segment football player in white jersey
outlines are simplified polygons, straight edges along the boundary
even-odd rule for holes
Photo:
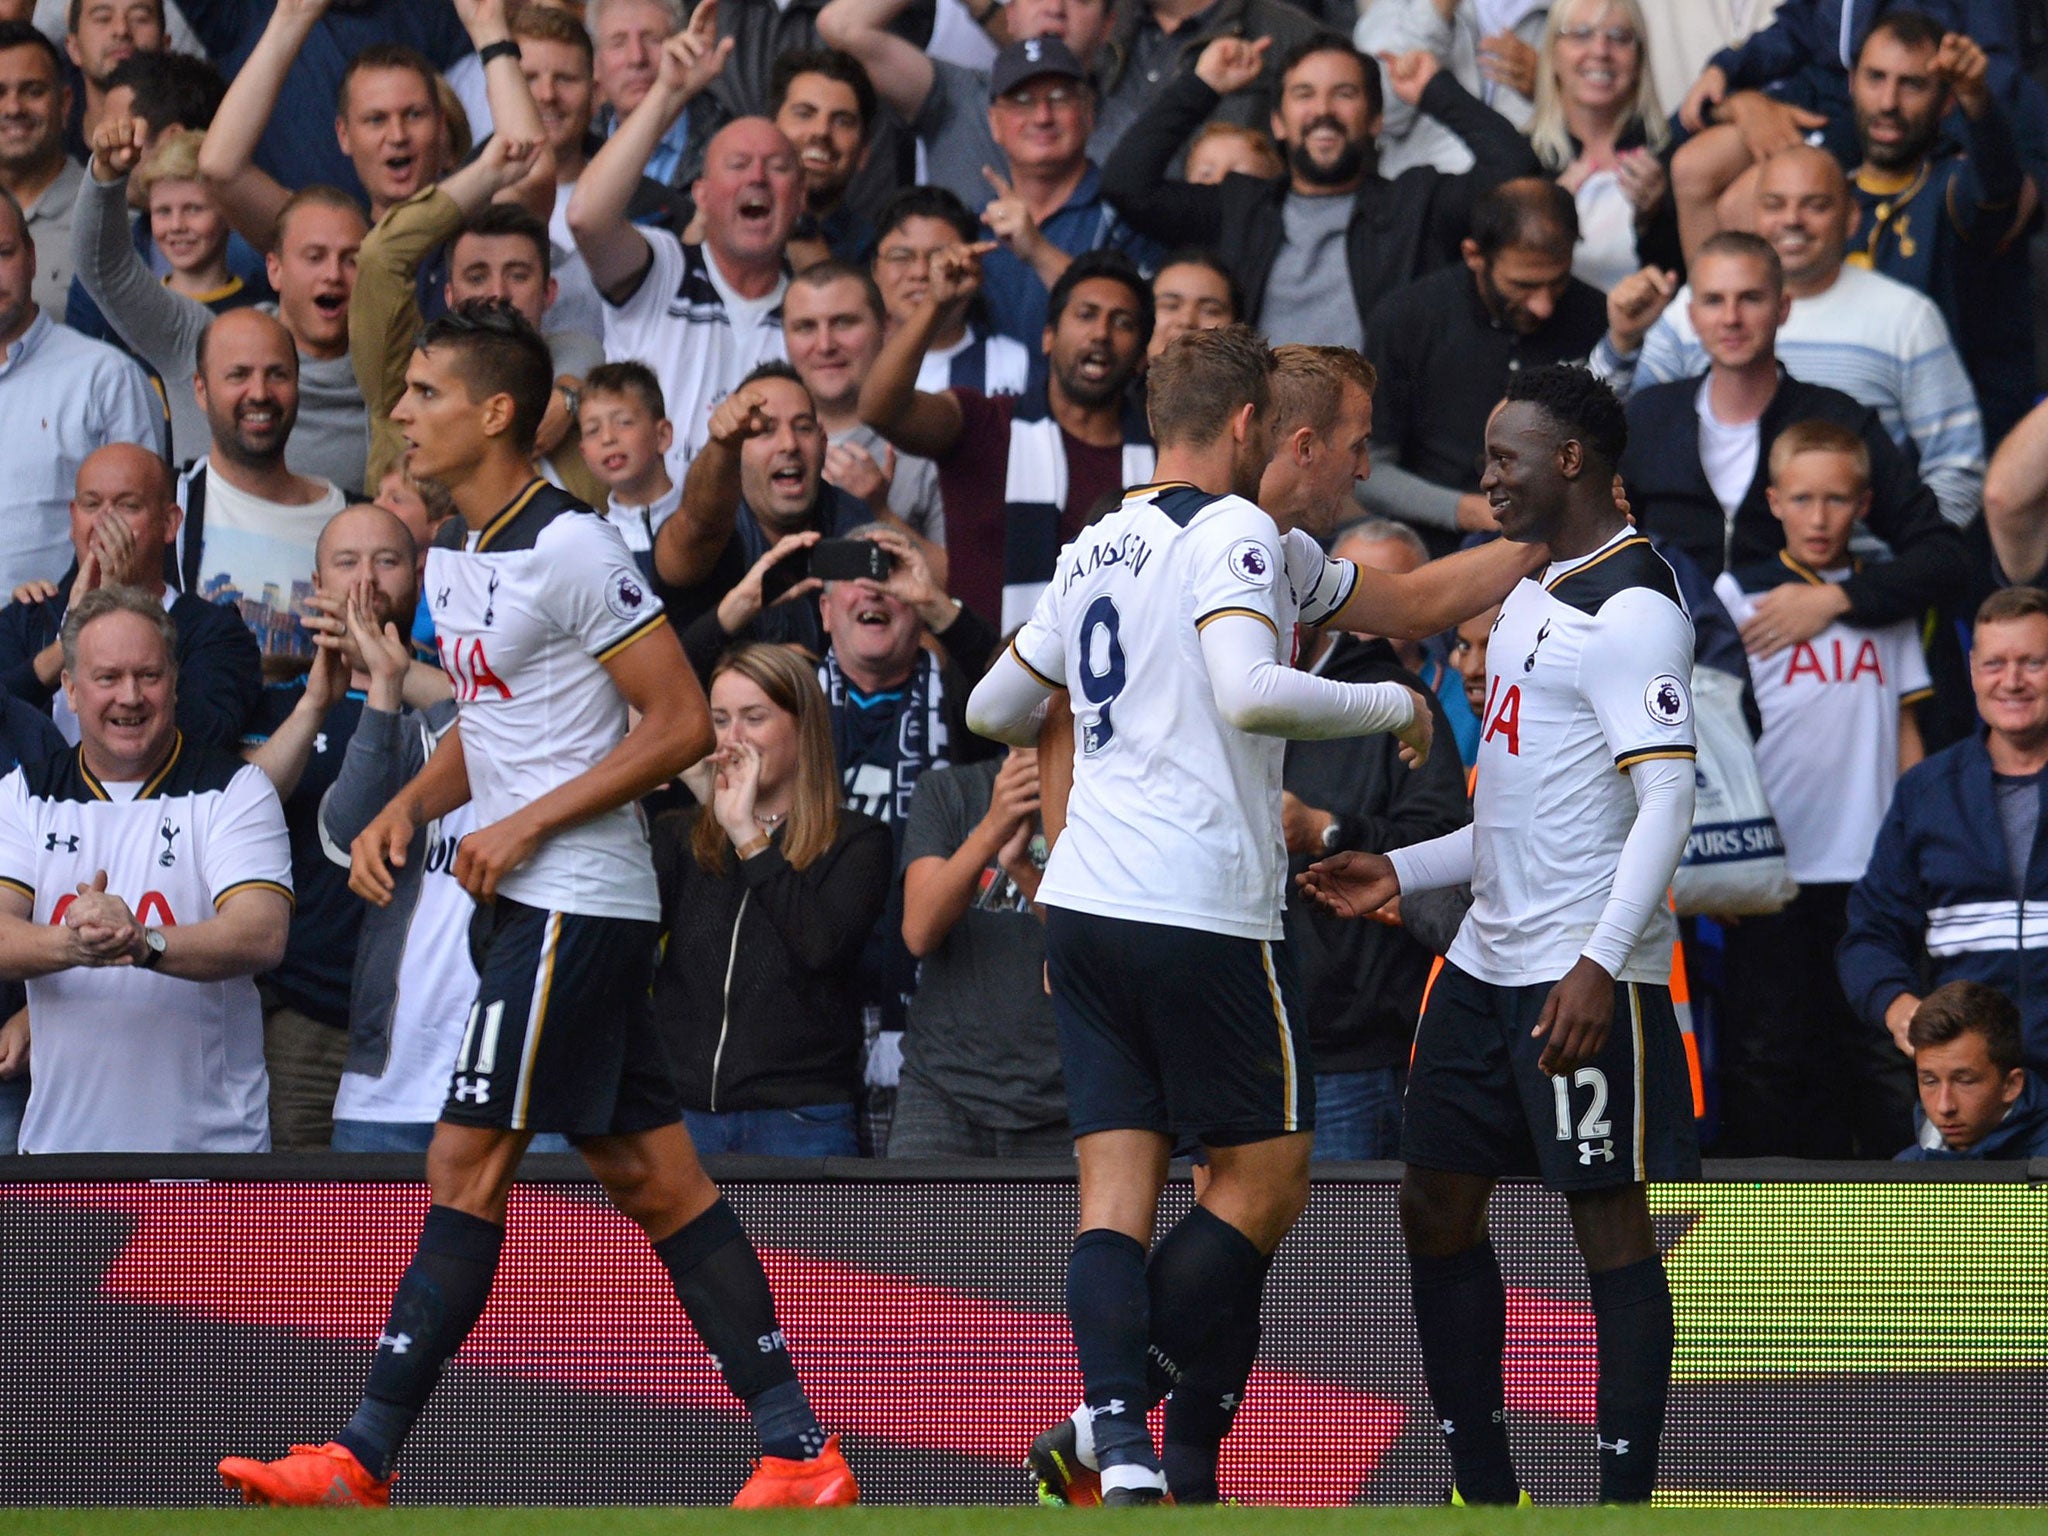
[[[447,486],[458,513],[429,557],[425,586],[460,717],[423,769],[355,841],[351,887],[381,905],[417,828],[470,802],[478,825],[462,841],[454,873],[480,905],[471,932],[480,984],[426,1168],[433,1202],[375,1351],[362,1404],[334,1441],[269,1463],[229,1457],[220,1475],[252,1502],[385,1504],[402,1439],[486,1304],[502,1243],[507,1191],[529,1139],[540,1130],[569,1135],[621,1211],[647,1232],[694,1326],[757,1427],[764,1455],[736,1502],[744,1505],[852,1503],[858,1491],[835,1443],[823,1434],[796,1378],[759,1261],[731,1211],[699,1165],[681,1119],[679,1097],[646,1009],[660,913],[640,798],[704,755],[713,744],[706,701],[623,539],[604,517],[535,476],[532,445],[553,385],[548,351],[536,332],[508,305],[472,302],[423,330],[394,419],[407,443],[409,470]],[[762,846],[740,856],[780,857]]]
[[[1664,899],[1691,825],[1695,758],[1689,687],[1694,635],[1671,571],[1616,506],[1612,483],[1628,427],[1614,395],[1582,368],[1550,367],[1516,374],[1487,428],[1483,486],[1508,540],[1546,544],[1550,565],[1509,594],[1491,635],[1472,825],[1393,854],[1342,853],[1303,874],[1303,889],[1337,914],[1363,917],[1398,894],[1470,881],[1475,900],[1434,986],[1419,1031],[1405,1102],[1401,1211],[1426,1376],[1456,1471],[1456,1498],[1469,1504],[1525,1501],[1510,1457],[1504,1419],[1505,1292],[1485,1222],[1495,1179],[1536,1174],[1564,1194],[1589,1275],[1598,1347],[1597,1432],[1601,1503],[1648,1501],[1653,1489],[1673,1343],[1671,1297],[1653,1237],[1644,1181],[1697,1177],[1698,1160],[1685,1055],[1667,985],[1674,928]]]
[[[1273,355],[1255,332],[1238,325],[1179,337],[1152,365],[1150,409],[1162,481],[1128,492],[1122,506],[1067,547],[1033,616],[969,701],[972,727],[1020,746],[1035,740],[1041,707],[1056,689],[1072,687],[1077,751],[1066,824],[1036,900],[1047,909],[1048,962],[1081,1174],[1081,1222],[1069,1269],[1068,1305],[1084,1379],[1085,1405],[1063,1442],[1033,1448],[1068,1465],[1076,1452],[1099,1466],[1103,1503],[1156,1503],[1166,1487],[1143,1415],[1206,1346],[1219,1320],[1259,1294],[1270,1255],[1306,1201],[1313,1075],[1295,1026],[1294,976],[1281,941],[1285,862],[1278,783],[1285,738],[1397,731],[1417,758],[1428,750],[1429,715],[1412,689],[1335,683],[1291,668],[1296,623],[1327,621],[1369,583],[1347,562],[1328,562],[1306,534],[1284,535],[1252,500],[1272,456],[1268,418]],[[1176,1137],[1195,1139],[1208,1151],[1210,1178],[1195,1210],[1147,1256],[1159,1194]],[[1458,569],[1495,574],[1471,608],[1497,596],[1523,557],[1514,551],[1486,551]],[[1054,1468],[1067,1497],[1080,1489]]]

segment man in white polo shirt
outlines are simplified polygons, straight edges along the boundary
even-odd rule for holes
[[[174,630],[159,598],[129,587],[88,592],[71,610],[64,625],[64,686],[82,730],[79,747],[21,767],[0,783],[0,975],[27,981],[35,1078],[21,1133],[22,1152],[245,1152],[269,1147],[261,1010],[252,976],[276,966],[284,951],[291,909],[289,849],[280,805],[263,771],[220,749],[189,743],[175,727]]]

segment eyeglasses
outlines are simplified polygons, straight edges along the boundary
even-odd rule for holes
[[[1557,34],[1558,40],[1586,46],[1599,37],[1615,48],[1634,48],[1638,42],[1637,34],[1628,26],[1613,26],[1602,29],[1584,25],[1580,25],[1560,29]]]
[[[1013,110],[1024,112],[1035,111],[1042,104],[1060,110],[1079,105],[1083,98],[1081,90],[1075,86],[1052,86],[1039,93],[1021,89],[1004,94],[998,100]]]
[[[908,269],[912,267],[928,265],[934,252],[905,247],[886,247],[879,254],[879,260],[884,266],[894,269]]]

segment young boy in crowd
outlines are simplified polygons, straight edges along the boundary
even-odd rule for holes
[[[1910,1139],[1913,1090],[1907,1064],[1887,1036],[1863,1027],[1841,992],[1832,958],[1845,930],[1848,891],[1863,872],[1899,775],[1923,755],[1911,706],[1931,691],[1925,661],[1911,620],[1872,629],[1838,617],[1810,639],[1748,660],[1764,731],[1756,746],[1760,774],[1800,893],[1782,912],[1727,925],[1726,940],[1722,1156],[1889,1157]],[[1858,435],[1832,423],[1806,420],[1781,431],[1769,447],[1769,506],[1784,528],[1785,549],[1771,561],[1721,574],[1714,589],[1739,626],[1751,616],[1757,595],[1783,584],[1839,585],[1854,571],[1850,540],[1871,502],[1869,453]]]
[[[2003,993],[1980,983],[1960,979],[1935,989],[1919,1002],[1908,1028],[1924,1121],[1918,1141],[1897,1155],[1900,1160],[2020,1160],[2048,1156],[2048,1093],[2023,1065],[2023,1038],[2019,1010]]]
[[[585,378],[577,408],[584,460],[609,491],[607,518],[618,529],[645,576],[654,578],[653,549],[655,534],[680,504],[681,487],[670,480],[664,458],[673,441],[673,426],[666,416],[664,397],[654,373],[641,363],[628,361],[607,363],[592,369]]]

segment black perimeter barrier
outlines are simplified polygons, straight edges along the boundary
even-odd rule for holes
[[[1658,1498],[1673,1503],[2048,1503],[2048,1164],[1806,1164],[1712,1162],[1702,1183],[1652,1188],[1657,1231],[1676,1295],[1678,1351]],[[328,1438],[350,1412],[427,1200],[417,1157],[93,1157],[0,1160],[0,1505],[201,1505],[225,1502],[214,1461]],[[1023,1447],[1078,1400],[1063,1300],[1075,1197],[1071,1164],[788,1162],[732,1159],[711,1165],[763,1255],[798,1368],[874,1503],[1026,1503]],[[413,1504],[697,1504],[729,1501],[755,1454],[752,1434],[684,1320],[659,1264],[573,1157],[531,1157],[512,1196],[507,1244],[492,1303],[408,1442],[395,1498]],[[1273,1269],[1261,1356],[1222,1465],[1225,1495],[1252,1504],[1435,1503],[1450,1475],[1422,1382],[1396,1213],[1395,1164],[1318,1169],[1312,1201]],[[1509,1287],[1508,1406],[1520,1466],[1539,1503],[1585,1502],[1593,1496],[1595,1332],[1561,1202],[1534,1186],[1502,1186],[1491,1227]],[[1175,1178],[1164,1219],[1185,1210],[1191,1186]]]

